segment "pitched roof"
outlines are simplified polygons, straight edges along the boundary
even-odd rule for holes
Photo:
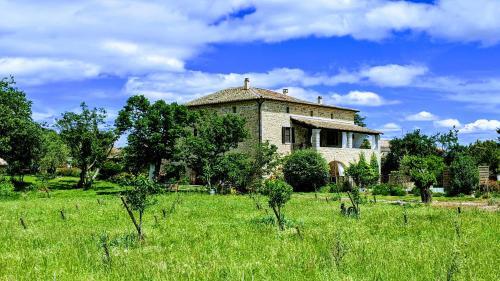
[[[315,106],[355,111],[357,112],[358,110],[347,108],[327,105],[315,103],[295,98],[286,94],[282,94],[271,90],[252,87],[245,89],[245,87],[233,87],[218,91],[214,93],[207,95],[186,103],[187,106],[198,106],[216,104],[240,101],[255,100],[261,99],[283,101],[293,103],[311,105]]]
[[[382,134],[382,132],[359,126],[352,124],[346,123],[330,120],[314,118],[291,116],[292,120],[304,125],[309,126],[316,128],[336,129],[338,130],[354,132],[374,134]]]

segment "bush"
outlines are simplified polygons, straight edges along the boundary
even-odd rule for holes
[[[219,192],[223,193],[227,192],[231,188],[235,188],[239,191],[242,192],[246,191],[250,181],[250,176],[252,165],[252,161],[246,154],[240,153],[231,152],[224,155],[221,159],[216,165],[214,169],[214,182],[219,187]]]
[[[14,191],[14,185],[8,180],[4,179],[0,179],[0,200],[7,199],[17,199],[19,196],[19,194],[15,192]]]
[[[380,184],[372,187],[372,194],[375,195],[383,195],[388,196],[386,195],[395,196],[402,196],[406,195],[406,192],[402,186],[396,185],[384,184]]]
[[[469,156],[463,154],[456,157],[451,164],[449,169],[451,177],[449,195],[456,195],[462,193],[467,194],[471,194],[478,187],[479,181],[479,173],[478,168],[473,158]]]
[[[99,174],[99,179],[102,179],[106,180],[122,172],[124,168],[122,164],[114,162],[115,161],[106,161],[101,168]]]
[[[326,184],[328,179],[328,173],[329,169],[326,160],[317,152],[313,150],[307,149],[305,150],[298,150],[287,157],[283,170],[284,175],[286,182],[292,186],[294,191],[314,191],[318,188]]]
[[[113,183],[124,185],[125,185],[130,182],[135,178],[132,174],[126,172],[122,172],[109,178],[109,182],[110,181]]]
[[[79,177],[80,175],[81,170],[78,168],[57,168],[56,171],[56,175],[60,176],[75,177]]]

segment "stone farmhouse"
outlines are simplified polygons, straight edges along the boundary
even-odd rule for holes
[[[311,148],[321,153],[329,163],[332,177],[344,176],[344,169],[351,162],[357,161],[361,152],[368,161],[373,153],[375,154],[380,164],[380,136],[381,132],[363,127],[354,124],[354,116],[358,110],[323,104],[321,95],[316,103],[302,100],[289,96],[287,88],[280,93],[266,89],[251,87],[249,79],[245,78],[243,86],[224,89],[191,101],[186,104],[190,109],[199,110],[199,109],[212,110],[224,114],[238,114],[245,118],[249,136],[247,140],[240,144],[238,150],[249,153],[254,152],[259,143],[268,141],[278,147],[278,152],[282,154],[288,154],[298,149]],[[366,139],[370,142],[370,149],[363,148],[362,144]]]

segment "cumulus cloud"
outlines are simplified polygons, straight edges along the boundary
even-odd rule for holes
[[[365,91],[352,91],[345,95],[335,94],[334,93],[331,97],[334,103],[339,104],[347,105],[364,106],[379,106],[397,103],[397,101],[390,101],[386,100],[377,94],[373,92]]]
[[[385,124],[380,128],[377,129],[379,130],[386,133],[396,132],[400,132],[402,128],[401,127],[400,125],[390,122],[392,123],[387,123]]]
[[[54,59],[44,58],[32,58],[8,57],[6,58],[0,58],[0,76],[6,76],[13,74],[22,81],[29,84],[37,84],[48,81],[67,80],[78,80],[97,77],[99,73],[99,66],[79,61],[71,60]]]
[[[406,120],[411,121],[432,121],[437,119],[437,116],[429,112],[425,111],[421,111],[421,112],[407,116],[406,119]]]
[[[367,78],[371,81],[378,85],[383,86],[397,87],[402,86],[406,86],[411,85],[415,78],[424,74],[428,71],[427,67],[414,65],[404,65],[390,64],[388,65],[376,66],[365,69],[360,72],[360,75]]]
[[[441,120],[437,120],[433,122],[434,126],[439,127],[447,128],[451,128],[455,127],[457,128],[461,127],[461,123],[456,119],[445,119]]]
[[[461,133],[474,133],[492,131],[492,132],[499,128],[500,128],[500,121],[496,120],[479,119],[471,123],[466,124],[458,131]]]

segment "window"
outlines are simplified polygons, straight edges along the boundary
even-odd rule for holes
[[[333,114],[332,112],[331,115],[331,119],[334,119]]]
[[[312,110],[311,112],[310,110],[310,116],[313,116],[314,115]]]
[[[235,113],[236,113],[236,108],[234,105],[232,108],[232,112]]]
[[[322,129],[321,132],[321,146],[328,147],[336,147],[340,146],[340,132],[337,130]]]
[[[290,113],[290,108],[288,107],[286,107],[286,113]]]
[[[282,143],[284,144],[291,143],[295,143],[295,131],[293,127],[282,127]]]

